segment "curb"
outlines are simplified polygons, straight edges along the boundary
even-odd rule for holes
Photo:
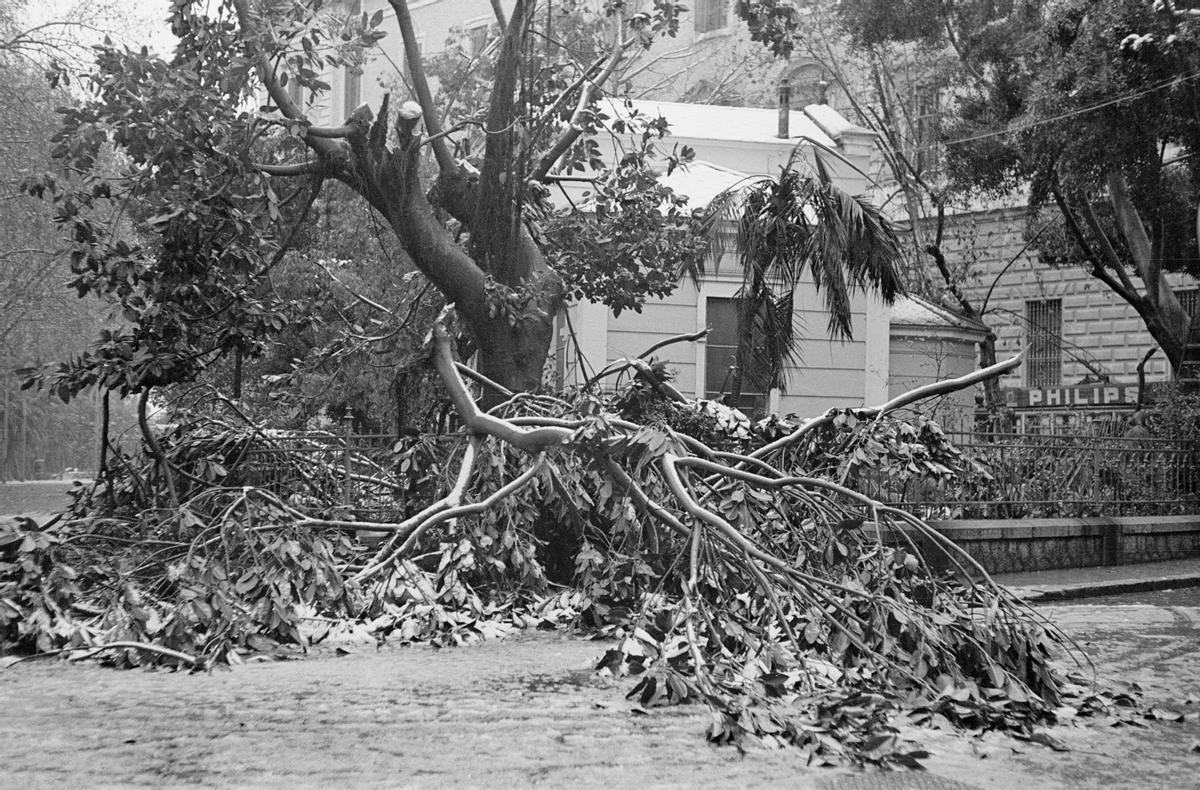
[[[1086,584],[1055,589],[1042,590],[1035,587],[1021,587],[1009,589],[1026,603],[1039,603],[1081,599],[1129,593],[1155,591],[1182,588],[1200,587],[1200,575],[1133,580],[1122,580],[1104,583]]]

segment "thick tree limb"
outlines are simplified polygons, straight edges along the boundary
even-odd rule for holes
[[[1174,369],[1181,363],[1190,332],[1191,318],[1183,308],[1172,288],[1163,275],[1156,247],[1152,242],[1130,195],[1123,176],[1116,172],[1108,172],[1107,179],[1110,200],[1131,250],[1145,288],[1146,296],[1155,309],[1159,319],[1174,341],[1168,344],[1158,338]]]
[[[530,483],[542,469],[544,465],[544,455],[521,474],[480,501],[461,505],[461,500],[469,474],[461,475],[451,495],[446,498],[447,506],[423,520],[414,527],[402,543],[382,561],[365,568],[352,578],[356,581],[362,581],[388,568],[396,561],[407,554],[427,531],[438,524],[485,511]]]
[[[462,363],[456,362],[455,366],[459,373],[467,377],[472,379],[483,386],[488,387],[507,398],[512,398],[516,393],[477,371]]]
[[[1147,295],[1153,300],[1157,300],[1157,286],[1161,277],[1161,270],[1153,252],[1153,246],[1140,217],[1130,198],[1124,176],[1111,170],[1106,177],[1110,202],[1147,289]]]
[[[400,31],[413,88],[425,118],[425,127],[431,139],[430,143],[439,167],[444,173],[457,169],[443,136],[432,95],[425,72],[407,0],[388,0],[395,13]]]
[[[449,334],[439,322],[433,328],[435,365],[449,392],[451,400],[469,432],[494,436],[524,450],[533,451],[561,445],[570,440],[574,430],[550,426],[528,429],[517,428],[510,422],[482,412],[471,395],[460,375],[452,355]]]
[[[1100,280],[1115,293],[1141,313],[1142,298],[1135,288],[1128,288],[1104,266],[1098,254],[1093,250],[1074,213],[1060,189],[1056,177],[1051,186],[1051,191],[1067,226],[1084,255],[1091,263],[1090,274]]]
[[[1137,289],[1125,270],[1124,262],[1120,258],[1102,226],[1090,202],[1085,195],[1079,195],[1077,201],[1080,206],[1086,222],[1098,240],[1104,259],[1108,261],[1108,266],[1115,274],[1120,281],[1122,287],[1132,294],[1137,294]]]
[[[349,137],[355,133],[356,129],[354,125],[346,125],[335,127],[322,127],[309,125],[305,130],[306,136],[315,138],[334,139],[344,139]]]
[[[81,652],[86,654],[83,658],[89,658],[101,652],[122,649],[132,649],[164,656],[178,660],[191,666],[195,666],[201,663],[199,659],[189,654],[152,644],[133,641],[119,641],[93,646],[84,646],[65,648],[19,657],[9,663],[8,666],[24,661],[48,657],[65,653],[72,653]]]
[[[418,529],[430,519],[442,512],[460,505],[476,463],[481,442],[480,437],[472,437],[468,444],[454,484],[446,496],[432,503],[421,511],[398,525],[394,535],[377,552],[362,570],[353,577],[351,581],[360,582],[390,567],[402,553],[404,544],[396,548],[397,542],[406,541]]]
[[[687,489],[677,470],[682,461],[696,461],[698,465],[710,464],[715,467],[722,466],[697,459],[684,459],[667,452],[661,459],[660,468],[672,493],[695,522],[708,524],[741,551],[762,561],[795,584],[795,589],[806,597],[819,596],[836,609],[849,621],[865,625],[861,619],[839,602],[821,591],[820,586],[829,587],[857,597],[871,597],[864,592],[806,574],[788,566],[784,561],[763,551],[722,517],[700,505]],[[830,622],[841,631],[854,646],[866,654],[875,654],[845,624],[834,618]]]
[[[616,70],[632,40],[622,40],[621,19],[618,14],[615,23],[617,27],[612,51],[600,72],[592,80],[587,73],[577,82],[582,89],[574,111],[566,126],[549,148],[540,158],[529,176],[530,180],[539,181],[543,180],[558,161],[580,137],[583,131],[582,118],[596,94]]]
[[[255,163],[251,165],[256,169],[271,176],[287,177],[322,174],[325,170],[324,165],[318,160],[297,163],[277,164]]]
[[[505,29],[508,24],[503,8],[501,5],[500,0],[491,0],[491,7],[501,30]]]
[[[486,119],[484,155],[480,170],[472,227],[471,244],[475,257],[501,284],[516,286],[524,275],[517,239],[522,231],[521,213],[522,190],[518,184],[516,160],[520,152],[516,127],[522,120],[517,116],[516,93],[526,37],[531,25],[534,0],[516,0],[509,23],[502,32]]]
[[[676,335],[665,339],[654,344],[638,355],[637,360],[645,360],[658,350],[669,345],[682,342],[693,342],[705,337],[709,332],[709,328],[694,332]],[[635,365],[631,359],[623,358],[608,365],[600,371],[589,378],[581,388],[586,391],[593,386],[600,380],[608,376],[617,374]]]
[[[871,419],[924,399],[952,393],[1015,369],[1020,365],[1028,350],[1023,350],[1019,355],[990,366],[957,378],[931,383],[902,394],[879,406],[851,410],[858,418]],[[790,434],[767,444],[750,453],[750,458],[761,458],[793,443],[817,427],[831,423],[835,415],[831,413],[807,420]]]
[[[248,0],[232,0],[238,23],[245,34],[247,55],[254,64],[260,80],[266,88],[271,99],[285,117],[297,121],[306,121],[306,115],[280,82],[265,53],[260,49],[261,41],[261,33],[250,10]],[[317,152],[329,156],[335,156],[345,153],[336,141],[319,137],[305,135],[305,142]]]

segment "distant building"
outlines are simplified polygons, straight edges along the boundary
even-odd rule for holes
[[[1077,264],[1067,262],[1052,266],[1040,260],[1037,251],[1025,243],[1025,207],[1007,207],[960,213],[948,217],[943,249],[950,263],[965,267],[968,275],[963,289],[997,337],[997,356],[1004,357],[1028,349],[1023,365],[1000,382],[1007,402],[1020,427],[1035,428],[1062,426],[1080,420],[1069,412],[1090,419],[1105,419],[1134,411],[1138,401],[1138,368],[1149,351],[1158,347],[1135,310]],[[1200,298],[1200,282],[1182,273],[1168,278],[1195,325]],[[1143,376],[1151,390],[1170,381],[1170,369],[1160,349],[1145,362]]]
[[[703,341],[670,345],[656,355],[678,373],[675,383],[686,395],[714,398],[726,390],[736,345],[736,315],[733,299],[742,283],[740,264],[732,254],[710,263],[699,287],[687,280],[667,299],[647,304],[642,313],[625,312],[615,318],[605,306],[586,302],[569,306],[560,318],[556,359],[564,384],[581,383],[589,370],[599,370],[612,361],[638,354],[659,340],[709,327],[710,333]],[[690,195],[692,205],[704,206],[714,195],[742,180],[746,175],[777,174],[798,144],[810,139],[835,150],[850,163],[864,167],[874,145],[873,134],[850,123],[828,107],[815,105],[789,112],[788,138],[779,138],[777,110],[657,102],[637,102],[637,110],[660,114],[671,122],[671,142],[692,146],[699,161],[665,180],[678,193]],[[854,340],[843,342],[826,337],[827,318],[822,299],[808,280],[797,293],[794,317],[802,363],[788,371],[786,389],[762,393],[743,391],[744,405],[779,414],[815,415],[829,408],[881,403],[889,397],[889,311],[880,299],[859,294],[852,299]],[[841,187],[853,193],[865,191],[865,178],[844,164],[834,176]],[[585,370],[580,370],[579,356],[586,360]]]
[[[842,107],[818,66],[799,57],[786,65],[768,58],[723,0],[701,0],[683,17],[677,37],[661,40],[611,87],[627,94],[714,101],[751,97],[760,103],[774,101],[780,76],[789,79],[791,102],[786,135],[780,138],[778,108],[764,109],[646,100],[636,102],[637,109],[668,118],[671,134],[666,143],[688,145],[696,151],[696,164],[674,173],[667,183],[698,206],[747,175],[777,174],[797,145],[808,139],[836,150],[851,166],[834,165],[837,184],[853,194],[867,193],[876,147],[875,134],[847,121],[831,104]],[[842,342],[827,338],[825,306],[810,282],[797,294],[795,316],[802,363],[788,372],[786,389],[763,393],[745,392],[745,402],[772,413],[810,415],[832,408],[883,402],[900,387],[971,370],[973,357],[968,352],[979,332],[936,305],[907,301],[898,306],[898,320],[879,299],[859,294],[852,299],[853,340]],[[671,345],[658,353],[677,374],[676,384],[686,395],[714,397],[723,392],[729,380],[735,342],[736,318],[733,299],[742,281],[738,263],[732,255],[711,263],[699,287],[687,280],[669,298],[615,318],[602,304],[572,304],[559,316],[555,363],[562,383],[580,383],[588,373],[624,356],[636,355],[659,340],[707,327],[711,333],[701,342]],[[292,88],[315,124],[337,124],[362,102],[377,108],[385,92],[404,93],[407,71],[394,14],[387,0],[342,0],[336,8],[354,14],[382,14],[382,53],[370,52],[359,66],[341,69],[324,77],[333,89],[313,102],[298,87]],[[416,0],[409,5],[419,46],[426,57],[454,46],[466,56],[479,54],[498,30],[490,0]],[[949,401],[959,410],[970,411],[972,396],[965,393]]]
[[[989,332],[986,325],[917,296],[907,296],[897,300],[889,309],[889,398],[928,384],[966,375],[979,367],[978,346]],[[965,428],[974,415],[977,394],[974,388],[968,388],[951,394],[933,404],[933,414],[950,428]]]

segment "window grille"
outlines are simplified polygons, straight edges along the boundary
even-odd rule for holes
[[[1188,382],[1193,386],[1200,382],[1200,288],[1178,289],[1176,295],[1183,309],[1191,318],[1192,322],[1188,340],[1184,352],[1183,363],[1178,372],[1178,376],[1181,381]]]
[[[694,28],[697,35],[721,29],[727,25],[727,11],[724,0],[696,0],[694,16]]]
[[[710,331],[706,338],[705,359],[705,398],[714,399],[729,392],[733,384],[737,361],[737,348],[738,312],[736,300],[728,298],[708,298],[706,303],[707,321]],[[753,409],[757,403],[765,400],[765,394],[761,386],[743,377],[740,396],[735,404],[726,399],[726,404],[743,409]]]
[[[1195,320],[1200,314],[1200,289],[1196,288],[1176,290],[1175,293],[1185,313],[1189,315]]]
[[[1062,380],[1062,310],[1061,299],[1026,301],[1027,343],[1029,354],[1026,364],[1028,386],[1035,387],[1060,385]]]

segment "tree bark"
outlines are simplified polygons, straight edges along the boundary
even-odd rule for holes
[[[1144,293],[1140,292],[1124,270],[1125,263],[1117,254],[1086,202],[1086,195],[1076,198],[1084,208],[1082,212],[1101,245],[1101,250],[1095,250],[1084,233],[1074,210],[1058,187],[1056,178],[1051,190],[1068,229],[1091,266],[1089,273],[1128,303],[1138,313],[1151,336],[1164,352],[1173,372],[1177,373],[1185,354],[1190,320],[1163,276],[1153,253],[1154,248],[1139,215],[1128,194],[1124,179],[1120,174],[1110,173],[1107,178],[1109,187],[1109,198],[1117,217],[1119,226],[1131,250],[1138,275],[1143,282]]]
[[[387,146],[389,115],[387,96],[380,107],[378,118],[365,106],[356,109],[342,127],[327,129],[305,126],[304,140],[319,161],[321,173],[345,182],[383,216],[414,265],[455,305],[458,316],[476,344],[481,372],[511,389],[526,391],[539,388],[553,333],[553,317],[561,301],[564,287],[519,219],[513,200],[520,195],[513,178],[502,178],[513,153],[511,143],[488,150],[483,171],[491,176],[491,185],[472,182],[452,160],[440,136],[416,47],[405,1],[388,0],[397,15],[415,81],[422,104],[405,103],[396,114],[395,125],[399,146]],[[487,253],[473,257],[464,250],[438,218],[421,185],[418,169],[421,140],[417,133],[424,115],[441,174],[438,186],[445,208],[473,232],[478,230],[475,218],[481,206],[512,219],[499,231],[505,249],[499,252],[495,239],[485,245]],[[528,13],[513,13],[505,33],[508,58],[501,58],[494,92],[508,96],[488,116],[489,129],[502,129],[511,124],[516,70],[520,65],[519,50],[527,31]],[[252,47],[248,50],[271,97],[283,114],[295,121],[307,119],[276,79],[266,55]],[[246,0],[233,0],[240,24],[252,42],[257,21]],[[489,276],[509,290],[494,288]],[[512,294],[512,300],[496,299],[496,295]],[[493,269],[489,259],[497,260],[498,268]],[[487,238],[492,227],[481,230]],[[532,6],[522,0],[518,7]]]
[[[940,246],[944,221],[944,207],[939,203],[937,232],[935,243],[924,248],[926,253],[932,258],[949,292],[955,297],[964,316],[988,326],[987,334],[980,344],[980,368],[988,368],[996,364],[996,335],[983,319],[980,313],[962,291],[954,280]],[[984,403],[990,415],[994,415],[995,411],[1002,405],[999,377],[992,377],[984,380]]]
[[[1155,250],[1162,247],[1152,241],[1130,196],[1124,177],[1115,171],[1107,174],[1109,199],[1132,254],[1138,273],[1144,284],[1145,294],[1141,300],[1143,308],[1133,305],[1142,316],[1151,334],[1164,350],[1173,372],[1177,373],[1184,360],[1191,328],[1191,318],[1184,309],[1164,276]]]

